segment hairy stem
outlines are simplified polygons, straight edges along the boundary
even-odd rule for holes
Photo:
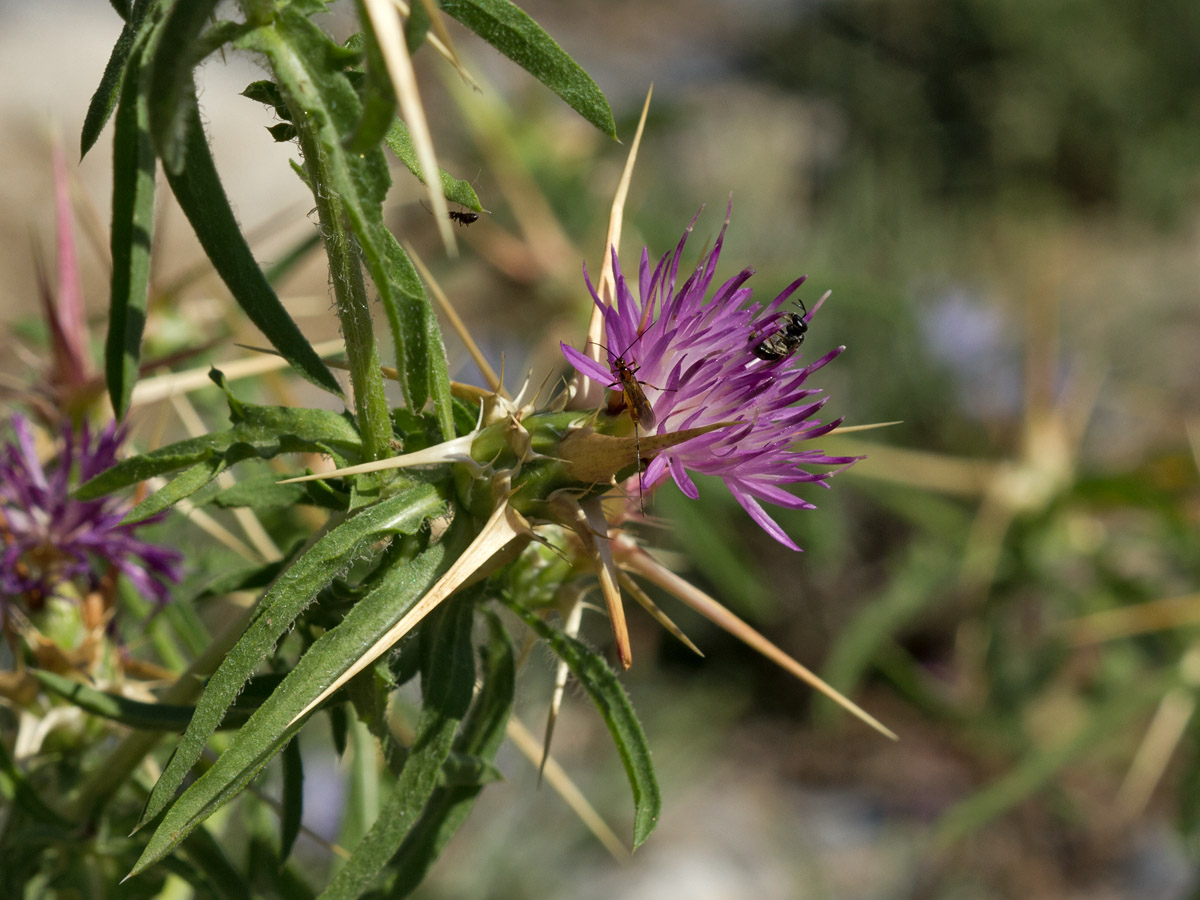
[[[371,312],[359,248],[351,230],[346,208],[339,194],[330,187],[338,181],[331,170],[331,156],[323,151],[323,141],[340,141],[338,134],[321,134],[333,127],[327,115],[311,115],[291,94],[290,85],[313,97],[320,95],[305,66],[288,43],[271,28],[258,29],[257,41],[266,53],[298,133],[306,174],[314,196],[334,289],[337,311],[344,339],[358,422],[365,450],[371,460],[390,456],[392,435],[390,413],[386,400]]]

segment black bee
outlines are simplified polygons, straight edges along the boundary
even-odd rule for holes
[[[781,360],[793,354],[803,343],[808,329],[808,324],[804,317],[808,313],[802,301],[799,301],[804,315],[791,312],[783,313],[780,317],[778,327],[754,346],[751,352],[759,359],[770,362]],[[755,340],[758,335],[752,335],[751,340]]]
[[[456,222],[461,226],[468,226],[478,221],[481,215],[473,211],[469,211],[449,210],[447,214],[450,220]],[[432,215],[432,210],[427,206],[423,200],[420,200],[421,205]]]

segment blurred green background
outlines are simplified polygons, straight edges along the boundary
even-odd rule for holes
[[[715,238],[730,191],[735,207],[718,278],[753,265],[756,297],[765,301],[803,272],[807,301],[832,288],[803,348],[807,360],[843,343],[850,349],[816,379],[847,424],[900,423],[821,442],[824,449],[869,457],[808,498],[821,509],[776,516],[806,552],[794,555],[759,531],[718,483],[702,483],[698,506],[666,487],[650,505],[672,527],[648,533],[698,583],[901,734],[893,744],[813,699],[813,693],[723,633],[659,598],[707,655],[697,660],[639,612],[632,613],[635,666],[625,679],[654,746],[666,801],[660,830],[629,865],[617,866],[513,750],[500,758],[508,781],[492,788],[419,895],[426,898],[938,898],[1191,897],[1197,894],[1200,580],[1200,415],[1200,5],[1193,0],[823,2],[553,3],[524,4],[611,97],[624,146],[609,143],[514,67],[451,26],[460,51],[484,88],[472,93],[426,49],[416,58],[442,164],[472,181],[490,215],[458,233],[463,256],[447,261],[415,183],[398,172],[390,224],[419,251],[510,385],[563,371],[558,340],[580,342],[589,307],[579,264],[598,270],[611,198],[650,82],[655,93],[629,197],[621,253],[630,268],[644,243],[661,256],[704,203],[691,252]],[[265,260],[312,227],[284,147],[271,145],[262,107],[233,95],[255,76],[249,64],[210,60],[201,97],[224,177]],[[6,98],[6,321],[32,302],[24,230],[48,236],[44,119]],[[41,86],[70,147],[116,28],[111,11],[56,1],[55,14],[4,7],[9,43],[70,30],[81,47],[79,85]],[[556,733],[555,755],[622,834],[630,806],[617,759],[585,698],[573,696]],[[172,314],[208,335],[239,340],[212,275],[183,280],[159,338],[170,344]],[[332,336],[324,274],[314,260],[283,285],[299,321],[314,340]],[[165,213],[162,284],[201,260],[179,217]],[[518,709],[535,728],[548,703],[549,661],[535,657]],[[106,220],[104,148],[79,169],[80,190]],[[454,378],[477,378],[459,341],[449,336]],[[104,307],[102,259],[92,258],[92,305]],[[585,627],[602,644],[607,625],[598,614]]]

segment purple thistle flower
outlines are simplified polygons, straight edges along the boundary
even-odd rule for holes
[[[71,498],[71,489],[114,465],[125,431],[111,424],[94,437],[85,422],[78,431],[69,425],[64,428],[64,446],[56,465],[48,472],[37,458],[31,428],[24,417],[15,413],[11,419],[15,441],[0,447],[0,541],[4,545],[0,565],[0,621],[7,601],[20,597],[35,609],[70,583],[91,592],[113,568],[127,576],[140,593],[162,603],[168,599],[167,583],[181,580],[180,552],[140,541],[133,533],[143,523],[120,525],[129,508],[128,501],[113,497],[84,501]]]
[[[729,221],[728,213],[719,238],[691,275],[676,287],[684,246],[697,220],[694,216],[674,252],[666,255],[652,268],[647,249],[642,250],[637,298],[633,294],[612,249],[616,302],[611,308],[600,299],[585,270],[585,281],[605,319],[607,363],[600,363],[566,344],[561,347],[569,362],[583,375],[609,389],[620,390],[622,365],[637,379],[654,416],[640,425],[660,435],[724,422],[728,425],[664,450],[649,463],[641,477],[642,490],[650,491],[669,475],[685,495],[696,500],[699,492],[689,473],[720,476],[745,510],[772,538],[793,549],[799,549],[762,507],[761,500],[791,509],[816,507],[785,490],[785,485],[809,481],[826,487],[832,472],[811,473],[805,465],[849,467],[858,457],[828,457],[818,450],[794,448],[797,443],[825,435],[841,424],[841,418],[825,423],[814,417],[827,400],[818,390],[804,387],[807,378],[846,349],[841,346],[802,368],[786,364],[796,353],[765,361],[753,350],[787,321],[780,310],[806,278],[797,278],[765,307],[751,303],[752,290],[744,286],[754,271],[748,267],[724,283],[707,299]]]

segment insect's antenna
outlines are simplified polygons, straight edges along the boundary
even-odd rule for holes
[[[627,354],[634,344],[638,342],[642,336],[642,332],[639,327],[639,331],[626,347],[617,358],[623,360],[626,354]]]
[[[803,318],[807,321],[809,313],[802,299],[796,296],[796,302],[799,304],[803,314]]]

